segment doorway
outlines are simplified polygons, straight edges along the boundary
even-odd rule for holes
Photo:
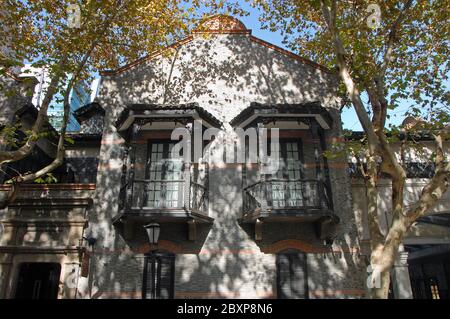
[[[20,265],[17,284],[17,287],[15,295],[15,299],[57,299],[58,293],[59,280],[61,271],[61,266],[57,263],[22,263]]]

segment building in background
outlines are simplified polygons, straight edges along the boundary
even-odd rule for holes
[[[67,128],[67,132],[74,132],[79,131],[80,125],[74,116],[74,112],[79,108],[91,102],[95,96],[98,85],[98,78],[90,84],[85,81],[81,81],[77,82],[69,93],[70,109],[70,113]],[[48,70],[44,68],[36,68],[26,64],[21,71],[21,75],[26,76],[33,76],[38,79],[38,84],[36,85],[32,100],[32,103],[38,108],[40,107],[44,98],[50,79]],[[58,131],[60,130],[62,124],[63,114],[63,98],[62,94],[58,93],[54,97],[50,105],[47,115],[52,126]],[[70,74],[66,80],[66,81],[70,81]]]
[[[391,297],[401,299],[450,299],[450,191],[447,191],[431,211],[431,215],[418,219],[411,227],[404,237],[403,241],[391,274]],[[405,207],[409,207],[417,201],[423,189],[434,175],[435,167],[432,154],[435,150],[435,142],[430,136],[417,134],[414,138],[414,142],[420,146],[420,152],[411,148],[404,151],[404,166],[407,175],[404,194],[405,200]],[[359,236],[365,256],[370,256],[370,234],[368,220],[368,203],[364,181],[358,167],[353,159],[349,163],[350,173],[352,180],[352,203],[358,226]],[[382,233],[386,234],[393,221],[391,203],[392,189],[390,180],[382,174],[378,183],[378,214]],[[392,148],[399,158],[403,141],[390,141]],[[443,145],[446,158],[450,157],[450,141],[446,140]],[[409,117],[404,120],[402,126],[407,127],[413,120]],[[354,132],[353,137],[359,140],[363,137],[362,132]]]

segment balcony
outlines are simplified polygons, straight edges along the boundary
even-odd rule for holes
[[[126,212],[138,216],[143,216],[161,219],[165,221],[169,221],[180,218],[191,216],[201,219],[209,220],[208,215],[208,194],[206,184],[201,184],[195,181],[191,178],[188,182],[184,179],[163,180],[159,179],[134,179],[131,183],[127,196]]]
[[[334,213],[332,209],[332,203],[326,183],[318,180],[308,179],[271,179],[269,180],[261,180],[248,186],[243,189],[243,215],[239,222],[243,224],[254,224],[255,236],[255,240],[262,240],[262,224],[274,222],[301,223],[313,223],[315,227],[318,239],[329,240],[332,236],[340,219]]]
[[[197,133],[202,136],[204,130],[211,127],[218,127],[222,125],[220,121],[195,103],[174,105],[138,104],[128,105],[120,115],[116,123],[117,130],[124,138],[127,144],[126,154],[121,191],[119,214],[113,218],[114,223],[121,223],[131,232],[134,226],[139,227],[144,223],[152,222],[165,223],[187,223],[189,227],[189,240],[195,240],[195,224],[212,224],[213,218],[208,216],[208,183],[207,175],[208,169],[206,165],[198,164],[198,158],[190,159],[173,157],[171,151],[175,144],[171,137],[173,130],[177,128],[186,128],[191,135],[193,144]]]
[[[266,181],[259,181],[244,188],[244,193],[243,204],[244,208],[242,221],[247,222],[261,219],[275,221],[298,221],[313,222],[325,217],[331,217],[332,213],[330,206],[330,202],[323,182],[316,180],[294,179],[273,179]]]
[[[184,176],[184,178],[158,179],[151,178],[142,179],[134,178],[126,185],[125,190],[122,194],[124,200],[122,215],[129,219],[145,221],[170,222],[180,222],[192,220],[202,223],[208,223],[212,222],[212,218],[208,217],[208,200],[207,177],[207,169],[199,169],[197,164],[188,164],[182,164],[182,170],[171,176]],[[203,174],[203,178],[199,177]]]
[[[244,166],[243,177],[243,212],[239,222],[243,224],[254,224],[256,240],[262,240],[262,224],[270,222],[305,223],[315,224],[318,237],[325,240],[331,239],[338,223],[339,219],[334,213],[329,164],[323,152],[327,150],[327,139],[331,138],[334,125],[330,110],[323,107],[316,101],[307,103],[299,104],[268,104],[252,103],[231,121],[230,125],[246,130],[253,128],[258,134],[253,134],[257,137],[256,148],[252,150],[254,157],[248,155]],[[266,166],[268,162],[277,164],[275,168],[268,171]],[[270,161],[263,160],[260,154],[271,157]],[[247,146],[246,154],[250,154],[251,148]],[[272,134],[271,129],[278,129]]]

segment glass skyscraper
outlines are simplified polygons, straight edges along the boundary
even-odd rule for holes
[[[86,81],[81,81],[76,83],[70,92],[69,97],[70,108],[69,121],[67,127],[67,131],[70,132],[79,131],[80,126],[73,114],[77,109],[90,102],[95,96],[97,84],[98,84],[96,79],[92,84],[92,88]],[[28,65],[26,65],[22,70],[22,74],[35,76],[39,83],[36,85],[32,101],[34,105],[38,108],[40,107],[43,101],[50,79],[48,72],[45,68],[35,68]],[[64,111],[63,108],[63,95],[59,93],[54,96],[48,110],[48,117],[51,124],[58,132],[61,129]],[[72,75],[68,75],[65,81],[68,82]]]

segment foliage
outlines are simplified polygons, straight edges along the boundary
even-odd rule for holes
[[[388,98],[388,109],[395,110],[402,101],[408,100],[412,107],[407,115],[420,116],[441,120],[441,114],[450,114],[449,102],[450,96],[448,90],[450,61],[448,59],[450,52],[449,40],[450,36],[450,26],[448,22],[448,1],[442,0],[415,1],[405,14],[401,12],[406,1],[337,1],[336,26],[346,50],[346,61],[354,80],[361,92],[365,92],[368,86],[372,86],[374,80],[384,66],[386,50],[391,40],[394,44],[389,59],[384,81],[386,85],[384,93]],[[284,43],[291,49],[317,62],[332,68],[336,67],[336,57],[331,36],[323,16],[320,1],[308,1],[276,0],[270,1],[256,0],[252,2],[262,9],[262,17],[263,27],[273,31],[282,30],[284,37]],[[377,3],[381,10],[380,24],[378,28],[371,28],[367,22],[372,13],[367,11],[371,3]],[[400,15],[402,18],[401,25],[393,35],[392,27]]]
[[[8,78],[28,62],[32,67],[43,68],[49,73],[50,82],[44,92],[44,97],[35,123],[32,128],[23,130],[15,123],[4,123],[0,136],[3,145],[12,147],[11,151],[0,149],[0,164],[16,161],[28,156],[38,140],[49,136],[47,111],[53,102],[64,102],[64,113],[57,159],[52,165],[36,172],[28,174],[31,180],[36,180],[61,164],[64,151],[64,142],[73,143],[65,135],[69,112],[69,93],[75,83],[84,80],[89,81],[100,70],[115,68],[123,64],[131,62],[161,48],[185,35],[192,26],[196,16],[194,7],[189,5],[189,1],[181,0],[108,0],[103,1],[87,0],[7,0],[2,2],[0,17],[2,28],[0,32],[0,78]],[[0,81],[2,94],[7,97],[23,97],[23,92],[14,85],[6,85],[4,81]],[[23,137],[18,141],[16,131],[20,129]],[[20,84],[25,85],[29,80],[20,80]]]

